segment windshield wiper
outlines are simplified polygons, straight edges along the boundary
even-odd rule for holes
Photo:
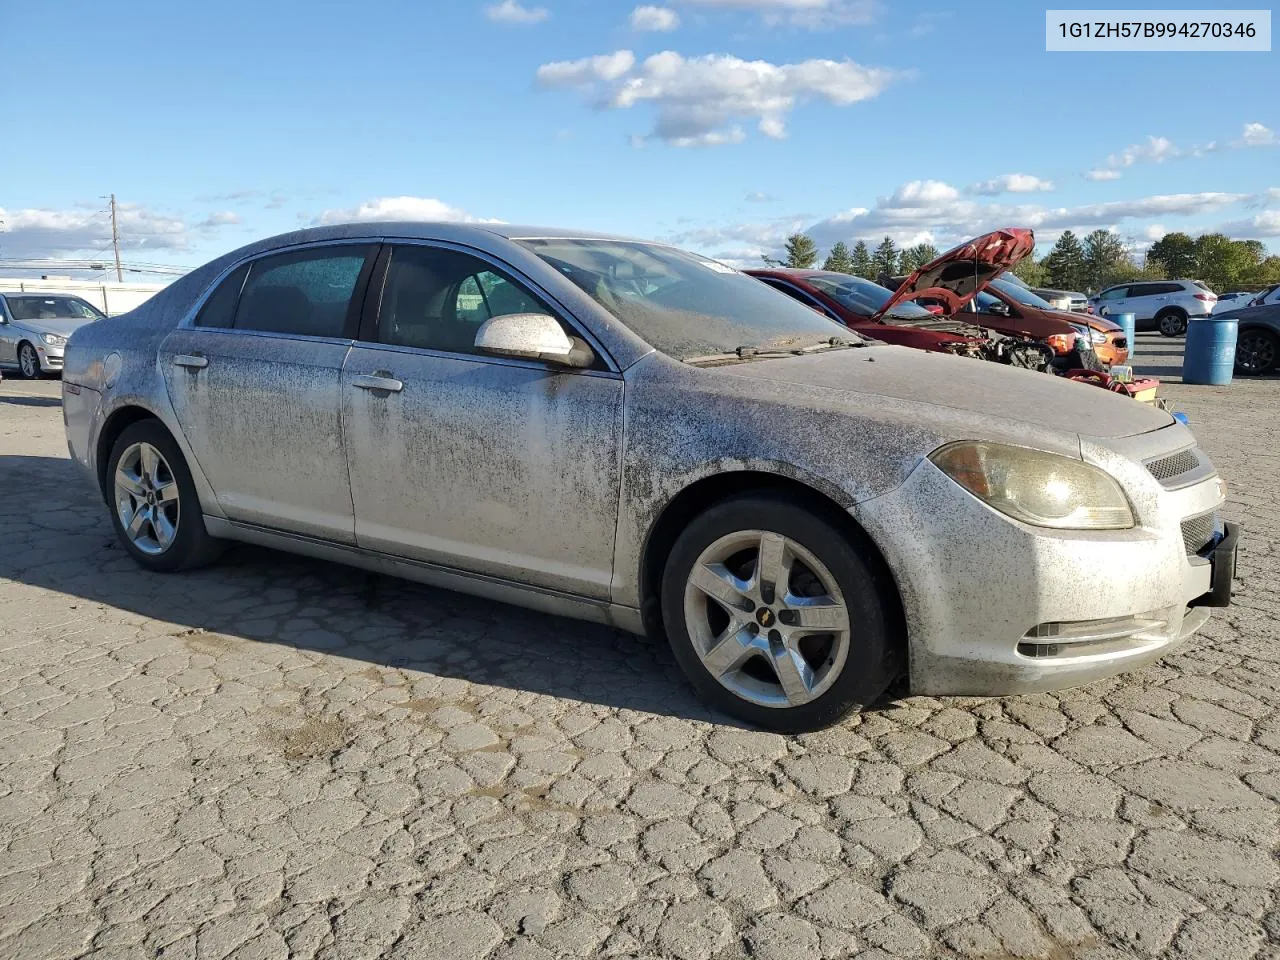
[[[733,363],[754,360],[806,355],[812,353],[827,350],[867,346],[866,341],[833,337],[828,340],[802,347],[789,349],[769,348],[747,345],[739,346],[735,350],[722,353],[686,358],[683,362],[693,365],[716,363]]]

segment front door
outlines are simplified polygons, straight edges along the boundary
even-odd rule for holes
[[[535,361],[496,358],[477,354],[473,345],[478,326],[490,316],[523,312],[556,313],[505,270],[466,252],[425,245],[392,246],[378,312],[366,320],[364,338],[350,352],[343,372],[343,412],[359,547],[595,598],[608,598],[619,495],[623,381],[607,369],[570,370]]]
[[[229,519],[350,544],[354,542],[354,519],[341,420],[341,370],[352,341],[362,286],[375,247],[371,245],[322,245],[265,257],[236,270],[214,291],[190,326],[179,327],[162,343],[159,358],[175,413],[197,462]]]

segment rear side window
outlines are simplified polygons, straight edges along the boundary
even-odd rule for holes
[[[235,311],[234,328],[283,334],[335,338],[344,336],[354,294],[371,246],[327,246],[271,256],[252,262]]]
[[[223,280],[205,302],[194,322],[197,327],[228,328],[233,326],[235,311],[243,283],[249,268],[246,264],[239,267]]]

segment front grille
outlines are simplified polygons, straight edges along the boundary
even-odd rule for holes
[[[1187,555],[1196,555],[1213,540],[1217,528],[1216,515],[1213,511],[1204,514],[1188,518],[1182,521],[1181,530],[1185,548]]]
[[[1153,476],[1163,484],[1182,475],[1195,470],[1200,464],[1200,459],[1194,447],[1165,457],[1146,462],[1145,466]]]

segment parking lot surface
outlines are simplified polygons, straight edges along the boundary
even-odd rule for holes
[[[692,697],[664,646],[648,640],[264,550],[237,547],[212,569],[166,578],[141,572],[116,545],[102,500],[79,482],[66,456],[56,382],[0,384],[0,957],[15,958],[361,958],[730,957],[1201,958],[1280,958],[1280,378],[1237,382],[1229,388],[1185,387],[1172,378],[1166,387],[1228,479],[1228,516],[1244,523],[1236,601],[1182,651],[1136,673],[1063,693],[996,700],[904,698],[822,733],[789,738],[745,729],[710,714]],[[1181,342],[1141,336],[1138,364],[1174,374]]]

